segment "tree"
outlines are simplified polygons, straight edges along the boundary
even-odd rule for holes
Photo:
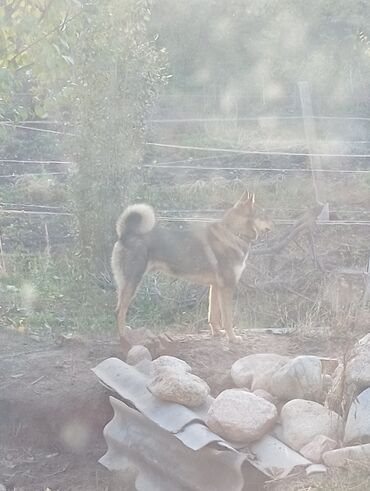
[[[147,27],[150,20],[150,0],[7,0],[0,9],[0,117],[13,120],[37,117],[54,117],[59,115],[72,120],[75,136],[67,143],[76,164],[76,172],[72,179],[79,232],[84,251],[90,250],[94,257],[106,260],[113,238],[114,222],[122,206],[134,193],[133,170],[142,158],[144,134],[144,117],[159,88],[165,81],[165,52],[157,49],[147,34]]]
[[[71,44],[71,50],[74,61],[74,73],[72,99],[72,115],[74,134],[72,143],[73,158],[77,165],[74,180],[75,209],[78,219],[80,240],[84,250],[101,264],[108,261],[114,238],[114,223],[123,206],[131,198],[135,198],[135,167],[140,163],[143,153],[144,131],[144,118],[159,88],[166,80],[164,51],[157,50],[153,41],[148,40],[147,27],[150,17],[150,3],[146,0],[101,0],[95,9],[82,19],[80,29],[75,31]]]

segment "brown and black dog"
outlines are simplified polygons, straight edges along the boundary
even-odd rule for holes
[[[127,310],[144,275],[149,271],[162,271],[195,283],[210,285],[208,318],[212,333],[216,335],[225,330],[231,343],[241,341],[240,336],[236,336],[233,329],[233,293],[244,269],[249,252],[251,242],[257,239],[259,233],[271,229],[271,220],[254,205],[254,196],[246,191],[234,206],[227,211],[221,220],[202,227],[191,226],[183,230],[173,230],[157,224],[153,208],[146,204],[136,204],[128,207],[118,219],[116,227],[118,239],[114,246],[111,260],[113,273],[118,289],[118,301],[116,310],[118,331],[121,338],[125,338],[126,334],[125,322]]]

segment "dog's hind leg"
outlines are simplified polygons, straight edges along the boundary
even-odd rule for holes
[[[129,338],[129,332],[126,326],[126,317],[128,308],[135,294],[141,279],[141,277],[135,281],[131,281],[120,287],[118,293],[118,301],[116,309],[116,313],[117,327],[120,339],[121,346],[124,353],[126,355],[131,346]]]
[[[210,285],[209,294],[208,322],[213,336],[219,336],[221,333],[221,312],[220,308],[218,287],[215,285]]]
[[[236,336],[234,332],[233,325],[233,289],[229,287],[219,288],[219,302],[221,313],[222,322],[222,326],[226,332],[230,342],[237,343],[242,341],[241,336]]]
[[[117,325],[119,335],[123,351],[128,351],[131,346],[129,332],[126,326],[126,317],[129,306],[145,273],[147,266],[147,259],[138,246],[135,252],[129,250],[120,265],[120,273],[115,275],[118,288],[118,299],[116,311]]]

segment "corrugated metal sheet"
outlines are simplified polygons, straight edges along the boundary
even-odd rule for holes
[[[114,411],[114,418],[106,427],[104,432],[108,447],[108,453],[99,461],[108,468],[113,470],[123,470],[130,465],[135,465],[138,469],[137,489],[147,491],[206,490],[235,491],[242,489],[258,489],[247,487],[251,474],[251,466],[270,478],[275,479],[286,477],[294,470],[304,469],[312,463],[281,442],[276,436],[268,435],[246,447],[238,446],[224,440],[206,427],[204,419],[212,398],[201,409],[193,410],[178,404],[162,401],[153,396],[147,388],[149,379],[147,367],[143,366],[137,369],[116,358],[111,358],[102,362],[93,370],[101,382],[138,410],[132,409],[122,402],[114,398],[110,398]]]
[[[173,433],[177,433],[192,421],[203,421],[208,411],[210,405],[213,399],[210,396],[207,403],[195,410],[191,410],[179,404],[162,401],[151,394],[147,387],[149,380],[148,376],[135,368],[116,358],[109,358],[101,363],[93,369],[94,372],[104,384],[112,389],[124,399],[131,402],[140,412],[156,423],[162,428]]]
[[[250,444],[247,449],[254,455],[254,460],[248,459],[255,467],[265,474],[275,479],[281,479],[288,476],[293,470],[299,468],[299,467],[304,468],[312,464],[311,462],[273,436],[268,434],[259,440]]]
[[[192,422],[183,429],[175,435],[185,445],[193,450],[198,450],[208,445],[213,444],[218,446],[222,449],[230,449],[235,450],[232,446],[226,442],[217,435],[210,431],[204,424],[197,422]]]
[[[111,397],[111,403],[114,410],[114,417],[104,430],[105,439],[108,445],[108,451],[99,462],[111,470],[123,470],[134,465],[139,472],[136,482],[137,491],[240,491],[244,488],[244,479],[241,468],[246,456],[237,452],[221,451],[207,447],[195,452],[183,444],[172,434],[164,430],[138,412],[116,399]]]

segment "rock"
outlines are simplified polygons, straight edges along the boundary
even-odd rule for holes
[[[278,369],[272,374],[271,383],[271,393],[282,400],[305,399],[319,401],[323,401],[323,380],[321,362],[319,358],[314,356],[299,356],[289,361]]]
[[[148,388],[153,395],[163,400],[180,404],[190,407],[195,407],[205,403],[210,392],[209,386],[200,378],[190,373],[172,367],[170,368],[163,368],[148,385]]]
[[[341,448],[324,453],[322,457],[324,462],[327,466],[340,467],[344,467],[350,463],[360,463],[366,466],[370,465],[370,444],[365,444],[363,445],[359,445],[348,447]]]
[[[356,344],[346,366],[345,370],[346,382],[347,386],[352,386],[359,391],[363,390],[370,387],[370,334],[367,334]]]
[[[323,374],[332,375],[333,375],[339,364],[339,360],[336,358],[320,357],[321,364],[322,366],[322,370]]]
[[[341,362],[338,366],[333,375],[331,386],[328,391],[325,402],[325,406],[334,411],[338,413],[343,414],[342,410],[343,410],[344,401],[346,397],[345,394],[345,371],[344,366]]]
[[[370,387],[364,391],[352,402],[347,418],[344,435],[344,441],[346,444],[351,443],[351,444],[358,443],[370,443]]]
[[[128,353],[126,358],[126,362],[131,365],[135,365],[144,360],[148,360],[151,361],[152,359],[151,355],[148,349],[145,347],[141,345],[136,345],[131,348]]]
[[[325,452],[336,449],[338,445],[336,441],[324,435],[316,435],[310,442],[303,446],[300,450],[301,455],[302,455],[309,460],[314,463],[320,463],[322,460],[322,456]]]
[[[332,389],[334,381],[332,376],[327,374],[324,374],[322,380],[322,384],[324,393],[327,394]]]
[[[271,394],[265,390],[263,389],[257,389],[253,391],[253,394],[270,402],[275,405],[277,403],[277,399]]]
[[[326,408],[317,402],[298,399],[287,402],[282,408],[280,417],[282,441],[295,450],[299,451],[303,447],[314,439],[318,435],[323,435],[336,441],[342,432],[342,418],[336,413]]]
[[[327,472],[327,467],[321,464],[313,464],[307,467],[306,468],[306,475],[311,477],[311,480],[315,475],[320,477],[321,476],[325,475]]]
[[[167,369],[169,368],[174,370],[178,370],[182,372],[191,372],[192,370],[190,366],[184,361],[180,359],[172,356],[164,355],[154,360],[151,365],[151,376],[154,377],[160,373],[162,369]]]
[[[279,367],[285,364],[290,358],[281,355],[270,353],[265,353],[263,354],[257,354],[249,355],[238,360],[231,366],[231,375],[236,386],[241,387],[252,388],[252,390],[263,389],[270,391],[271,374]]]
[[[370,387],[370,334],[367,334],[357,343],[336,370],[333,377],[333,384],[331,389],[328,394],[326,401],[327,406],[346,415],[354,399],[360,392]]]
[[[209,428],[217,434],[226,439],[236,442],[247,442],[257,440],[269,431],[273,426],[278,416],[277,410],[275,406],[266,400],[246,391],[238,389],[229,389],[222,392],[213,402],[207,414],[206,422]]]

